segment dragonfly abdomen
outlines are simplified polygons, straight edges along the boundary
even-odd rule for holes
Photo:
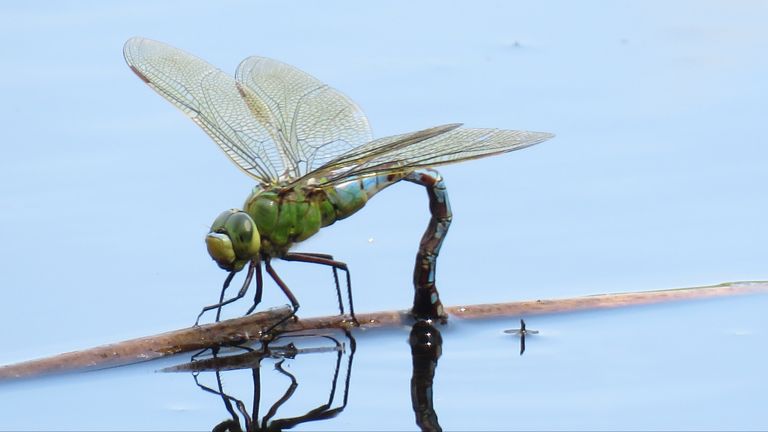
[[[366,204],[369,199],[382,190],[401,180],[407,176],[409,172],[396,171],[377,175],[369,175],[351,178],[347,181],[326,189],[327,200],[335,208],[335,219],[322,226],[330,225],[337,220],[343,219],[350,216],[359,210]]]

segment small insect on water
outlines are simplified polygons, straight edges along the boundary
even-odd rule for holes
[[[534,335],[540,332],[537,330],[530,330],[526,328],[526,324],[524,320],[520,319],[520,329],[512,329],[504,330],[504,333],[508,334],[512,334],[520,336],[520,350],[519,354],[521,355],[525,352],[526,346],[526,335]]]
[[[228,272],[218,303],[203,308],[198,318],[206,311],[216,309],[218,322],[222,306],[243,297],[255,274],[257,287],[252,312],[261,300],[263,285],[260,263],[292,303],[293,317],[300,303],[270,265],[272,258],[320,264],[333,268],[340,312],[344,314],[337,271],[345,271],[351,318],[355,321],[348,266],[329,255],[291,252],[293,246],[317,233],[320,229],[355,213],[376,193],[402,180],[424,186],[428,194],[431,219],[419,246],[413,279],[415,292],[412,315],[425,319],[444,319],[445,315],[435,283],[436,259],[450,224],[452,215],[443,179],[432,167],[509,152],[539,143],[552,137],[549,133],[506,130],[461,128],[459,124],[449,124],[409,133],[373,140],[367,118],[350,99],[311,76],[289,65],[264,57],[249,57],[240,63],[234,77],[183,51],[162,43],[142,38],[132,38],[124,45],[124,56],[131,69],[152,88],[180,109],[208,134],[240,169],[257,182],[242,209],[227,210],[216,218],[206,238],[207,249],[217,265]],[[247,274],[238,295],[224,301],[224,293],[235,275],[247,266]]]

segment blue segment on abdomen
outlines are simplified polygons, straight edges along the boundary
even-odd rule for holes
[[[345,182],[333,187],[332,192],[328,194],[328,198],[336,209],[337,219],[342,219],[347,217],[356,212],[366,204],[367,200],[385,188],[401,180],[408,173],[389,173],[360,177],[354,177]]]

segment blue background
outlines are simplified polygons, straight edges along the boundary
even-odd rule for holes
[[[438,285],[446,305],[696,286],[735,280],[765,280],[767,150],[764,137],[768,82],[768,4],[761,2],[428,2],[319,2],[88,2],[6,2],[0,5],[0,238],[0,286],[2,290],[3,364],[188,326],[202,306],[215,302],[224,275],[207,256],[203,241],[208,226],[221,210],[240,206],[253,185],[196,126],[134,76],[122,61],[122,43],[135,34],[157,39],[196,54],[229,72],[251,54],[273,57],[299,67],[350,96],[367,112],[376,138],[444,123],[553,132],[557,138],[521,152],[442,168],[456,217],[439,259]],[[765,382],[765,370],[753,362],[766,357],[765,300],[752,299],[666,309],[557,317],[537,324],[545,350],[536,365],[541,401],[523,428],[595,427],[768,427],[767,415],[749,402],[765,395],[754,383]],[[147,367],[0,388],[3,423],[8,428],[209,428],[222,413],[219,406],[204,410],[185,398],[211,398],[193,390],[192,378],[176,376],[180,391],[158,376],[145,374]],[[429,216],[424,191],[409,183],[385,190],[355,216],[326,229],[296,250],[330,253],[351,266],[358,312],[406,308],[412,299],[411,276],[415,252]],[[691,383],[713,379],[713,396],[688,410],[672,410],[662,418],[628,416],[639,403],[616,395],[635,394],[636,383],[619,380],[591,392],[585,384],[634,368],[670,366],[649,382],[662,385],[696,362],[699,373],[672,383],[688,390],[679,400],[702,394]],[[503,362],[508,356],[476,348],[508,342],[499,331],[516,325],[512,322],[451,330],[462,370],[443,369],[445,398],[462,392],[477,357]],[[277,267],[302,302],[302,316],[332,314],[336,303],[327,269],[283,262]],[[369,336],[371,364],[361,360],[357,396],[381,390],[378,380],[408,363],[404,332]],[[576,374],[574,399],[565,399],[555,369],[580,364],[571,344],[587,349],[575,336],[551,329],[580,327],[591,332],[609,326],[614,336],[592,339],[590,354],[613,360],[592,376]],[[455,418],[444,427],[516,427],[504,417],[504,390],[480,379],[472,386],[489,392],[478,404],[502,417]],[[412,414],[377,414],[358,401],[358,412],[324,428],[362,428],[373,415],[382,429],[413,427]],[[723,360],[705,349],[700,331],[716,339],[741,334],[729,382],[712,378]],[[644,363],[623,345],[641,328],[670,344],[643,351]],[[111,386],[135,386],[135,394],[154,397],[98,400]],[[86,398],[93,408],[65,407],[66,393]],[[713,414],[726,400],[741,415],[723,418]],[[410,410],[408,387],[391,396]],[[271,286],[266,304],[283,304],[284,298]],[[402,366],[387,360],[392,348],[406,359]],[[443,408],[446,417],[468,408],[466,399],[454,409]],[[247,309],[246,301],[226,310],[233,317]],[[654,413],[673,402],[658,401],[646,409]],[[43,405],[52,409],[50,417],[31,415]]]

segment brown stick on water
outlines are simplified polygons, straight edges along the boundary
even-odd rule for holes
[[[222,345],[242,343],[258,339],[261,329],[290,313],[290,307],[283,307],[217,323],[188,328],[57,355],[0,367],[0,380],[27,378],[57,373],[97,369],[137,363],[183,352],[198,350]],[[643,305],[668,302],[759,293],[768,293],[768,281],[754,282],[734,282],[712,286],[666,290],[596,295],[562,299],[521,301],[516,302],[447,307],[446,312],[454,319],[477,319],[499,317],[515,317]],[[349,328],[350,324],[339,315],[286,321],[274,330],[278,333],[335,328]],[[406,325],[413,322],[408,310],[356,314],[362,328],[370,328]]]

